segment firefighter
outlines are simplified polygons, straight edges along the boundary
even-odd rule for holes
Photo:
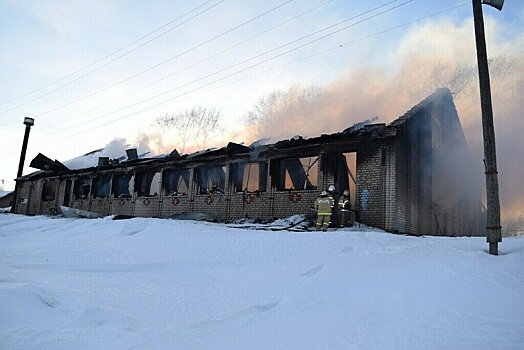
[[[328,195],[327,191],[322,191],[321,196],[315,202],[314,208],[317,212],[317,216],[316,229],[318,231],[322,229],[322,231],[326,231],[330,223],[332,212],[333,205],[333,201]]]
[[[337,203],[336,198],[336,189],[335,187],[332,183],[328,188],[327,192],[327,196],[331,199],[332,203],[331,212],[332,212],[332,216],[331,218],[335,226],[338,226],[338,216],[337,207],[334,205]]]
[[[343,193],[339,198],[337,203],[338,215],[338,220],[340,227],[345,227],[349,226],[350,212],[351,207],[349,195],[349,191],[346,189]]]
[[[327,193],[328,197],[330,197],[333,201],[334,203],[335,195],[335,186],[333,184],[328,187],[328,191]]]

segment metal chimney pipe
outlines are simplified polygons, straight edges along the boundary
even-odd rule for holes
[[[24,125],[26,125],[24,137],[22,147],[17,175],[17,178],[22,176],[25,159],[27,148],[30,130],[32,128],[30,127],[34,125],[34,119],[29,117],[25,117],[27,118],[24,118]]]
[[[34,123],[34,119],[29,117],[25,117],[23,122],[26,126],[25,131],[20,158],[19,166],[17,174],[17,178],[22,176],[25,159],[30,130]],[[17,181],[13,196],[13,203],[11,207],[11,212],[15,214],[18,203],[18,187],[19,185]]]

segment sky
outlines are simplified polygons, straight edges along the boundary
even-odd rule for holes
[[[24,131],[23,117],[35,117],[23,174],[33,172],[28,163],[40,152],[53,159],[64,161],[103,147],[116,139],[133,146],[142,146],[159,152],[177,148],[176,141],[153,126],[156,118],[200,106],[218,109],[222,116],[223,137],[215,142],[249,141],[243,121],[247,113],[259,99],[274,91],[314,85],[335,97],[332,101],[333,113],[330,124],[318,122],[317,135],[377,115],[381,121],[389,122],[420,101],[429,87],[439,88],[437,78],[450,62],[475,63],[471,1],[384,0],[380,1],[304,0],[248,1],[220,0],[182,1],[5,1],[0,1],[0,125],[0,180],[5,180],[5,189],[13,189]],[[489,56],[511,56],[518,64],[524,45],[524,5],[522,1],[507,0],[502,11],[483,5]],[[479,145],[478,122],[470,127],[471,116],[477,116],[478,94],[472,90],[464,94],[463,102],[457,101],[457,108],[470,143]],[[521,109],[516,92],[522,85],[521,65],[514,66],[512,74],[505,78],[513,92],[500,109],[511,109],[511,119]],[[298,123],[295,128],[286,124],[286,132],[293,135],[302,131]],[[497,128],[497,101],[493,102]]]

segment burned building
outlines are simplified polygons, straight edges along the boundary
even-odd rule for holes
[[[11,207],[14,196],[14,193],[11,191],[1,191],[0,189],[0,209],[3,208]]]
[[[281,218],[296,214],[307,214],[321,191],[334,184],[338,193],[350,189],[353,208],[359,213],[360,222],[394,232],[431,235],[483,235],[483,217],[479,183],[472,181],[469,154],[465,137],[449,89],[440,89],[390,124],[360,123],[338,133],[309,138],[296,137],[268,145],[247,146],[231,143],[222,148],[181,155],[175,151],[163,158],[140,158],[128,156],[127,160],[116,162],[101,159],[98,166],[86,169],[70,170],[59,162],[39,154],[30,165],[41,170],[16,179],[17,186],[16,213],[32,215],[46,214],[62,205],[98,213],[102,215],[119,214],[147,217],[166,217],[187,212],[200,212],[213,214],[220,222],[242,218],[265,219]]]

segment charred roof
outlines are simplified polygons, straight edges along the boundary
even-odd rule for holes
[[[206,161],[225,157],[240,156],[259,155],[265,153],[274,155],[286,149],[302,148],[307,145],[313,147],[337,142],[352,141],[358,142],[364,139],[377,139],[394,137],[398,128],[402,127],[406,122],[428,107],[437,102],[445,100],[452,101],[452,96],[448,88],[438,89],[438,90],[413,107],[407,112],[389,124],[381,123],[372,123],[379,118],[374,117],[355,124],[340,132],[309,138],[298,136],[271,144],[263,145],[256,142],[249,146],[231,142],[221,148],[212,148],[191,153],[180,155],[176,149],[169,154],[161,158],[137,158],[120,161],[123,157],[107,164],[80,169],[69,169],[57,160],[53,161],[42,154],[38,154],[29,165],[42,170],[21,177],[16,180],[23,180],[57,175],[78,174],[93,171],[125,169],[130,166],[144,168],[154,166],[161,166],[167,163],[178,163]],[[87,153],[92,154],[100,150]]]

